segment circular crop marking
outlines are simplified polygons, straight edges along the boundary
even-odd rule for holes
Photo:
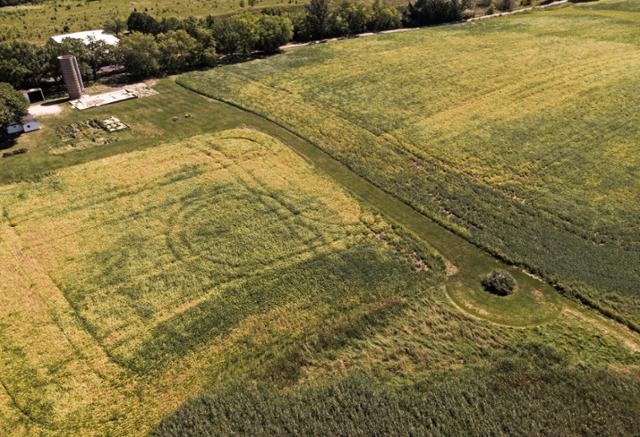
[[[490,322],[506,326],[517,327],[532,327],[553,321],[557,318],[561,311],[561,306],[554,290],[547,286],[536,287],[528,286],[520,287],[510,296],[497,296],[483,289],[480,285],[473,287],[457,282],[447,286],[446,292],[448,296],[458,309],[476,318],[484,319]]]
[[[345,237],[345,227],[338,222],[332,223],[329,216],[326,222],[318,214],[292,206],[299,202],[291,202],[255,187],[248,187],[241,183],[230,183],[205,191],[196,192],[182,203],[169,220],[166,236],[166,243],[173,256],[193,272],[205,275],[211,282],[216,283],[235,278],[252,276],[258,271],[295,256],[316,251],[320,247]]]

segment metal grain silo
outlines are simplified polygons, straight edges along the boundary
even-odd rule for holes
[[[83,93],[84,87],[76,58],[72,55],[63,55],[56,58],[59,60],[65,85],[68,91],[69,97],[72,100],[79,99]]]

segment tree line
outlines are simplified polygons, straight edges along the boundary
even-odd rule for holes
[[[332,3],[328,0],[312,0],[301,11],[287,12],[277,8],[266,8],[257,13],[245,11],[225,17],[213,17],[180,19],[173,17],[158,19],[145,12],[134,10],[126,20],[114,19],[105,24],[105,29],[121,37],[118,47],[110,46],[100,41],[94,41],[87,45],[78,40],[67,39],[60,43],[50,41],[40,46],[21,41],[0,42],[0,82],[9,82],[17,88],[34,86],[49,78],[60,80],[60,72],[57,57],[62,54],[72,54],[76,56],[82,74],[85,79],[95,79],[101,67],[117,64],[123,65],[127,73],[135,79],[177,73],[203,67],[212,67],[222,59],[226,61],[246,58],[255,53],[273,54],[279,51],[279,47],[291,41],[301,42],[332,37],[348,36],[368,31],[373,32],[409,26],[416,26],[461,20],[468,0],[418,0],[401,9],[383,4],[377,0],[370,6],[358,1],[347,1]]]
[[[9,6],[14,6],[23,4],[27,4],[40,3],[43,1],[41,0],[0,0],[0,7]]]

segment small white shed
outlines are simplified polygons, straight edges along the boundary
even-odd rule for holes
[[[35,131],[40,129],[39,123],[37,121],[33,116],[29,114],[22,119],[21,123],[12,123],[7,126],[6,130],[8,134],[17,134],[23,132],[27,133],[30,132]]]

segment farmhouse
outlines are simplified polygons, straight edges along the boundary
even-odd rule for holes
[[[116,36],[104,33],[100,28],[99,30],[91,30],[59,35],[52,36],[51,39],[57,43],[61,43],[68,38],[81,40],[85,45],[89,45],[91,42],[98,41],[102,41],[107,44],[114,46],[118,45],[119,40]]]
[[[24,132],[26,133],[41,129],[37,121],[34,116],[29,114],[22,119],[20,123],[15,122],[7,126],[6,130],[8,134],[16,134]]]

